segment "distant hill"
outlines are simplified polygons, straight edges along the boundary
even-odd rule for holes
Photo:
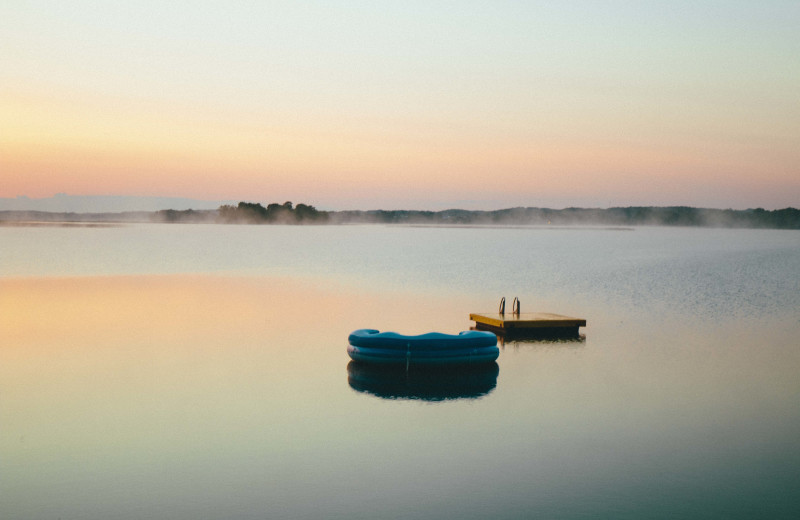
[[[103,196],[87,195],[70,195],[59,193],[52,197],[46,198],[31,198],[24,196],[13,198],[0,198],[0,211],[37,211],[61,213],[93,213],[150,212],[169,209],[180,210],[194,209],[199,210],[215,210],[221,205],[234,203],[230,201],[213,201],[184,198],[162,197],[147,197],[116,195]]]

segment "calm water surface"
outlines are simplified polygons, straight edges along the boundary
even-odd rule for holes
[[[0,517],[6,519],[263,518],[795,518],[800,516],[800,340],[800,232],[641,228],[617,229],[216,226],[139,225],[111,228],[0,228]],[[550,311],[588,319],[578,341],[505,343],[496,364],[481,370],[440,374],[375,371],[351,366],[345,350],[348,332],[365,327],[409,333],[466,330],[470,311],[495,310],[500,296],[521,298],[523,311]]]

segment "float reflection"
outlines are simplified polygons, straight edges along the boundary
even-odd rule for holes
[[[405,365],[376,365],[352,361],[347,365],[348,383],[354,390],[385,399],[402,400],[440,401],[462,399],[477,399],[489,394],[496,387],[499,368],[496,362],[474,365],[440,367],[412,366],[407,369]]]

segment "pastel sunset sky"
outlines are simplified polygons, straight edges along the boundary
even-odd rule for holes
[[[139,1],[129,2],[4,0],[0,5],[0,197],[48,197],[60,192],[76,195],[145,195],[272,202],[290,200],[329,209],[414,209],[658,205],[775,209],[800,204],[800,1],[436,1]]]

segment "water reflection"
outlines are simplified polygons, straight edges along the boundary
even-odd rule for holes
[[[403,366],[379,366],[351,361],[347,367],[349,385],[355,390],[386,399],[402,399],[432,401],[439,401],[459,399],[478,399],[488,394],[496,387],[499,368],[496,362],[472,366],[434,367],[414,366],[407,368]]]
[[[548,336],[528,337],[510,336],[498,335],[498,346],[502,349],[509,347],[514,349],[527,348],[581,348],[585,346],[586,342],[586,336],[582,334],[568,337]]]

